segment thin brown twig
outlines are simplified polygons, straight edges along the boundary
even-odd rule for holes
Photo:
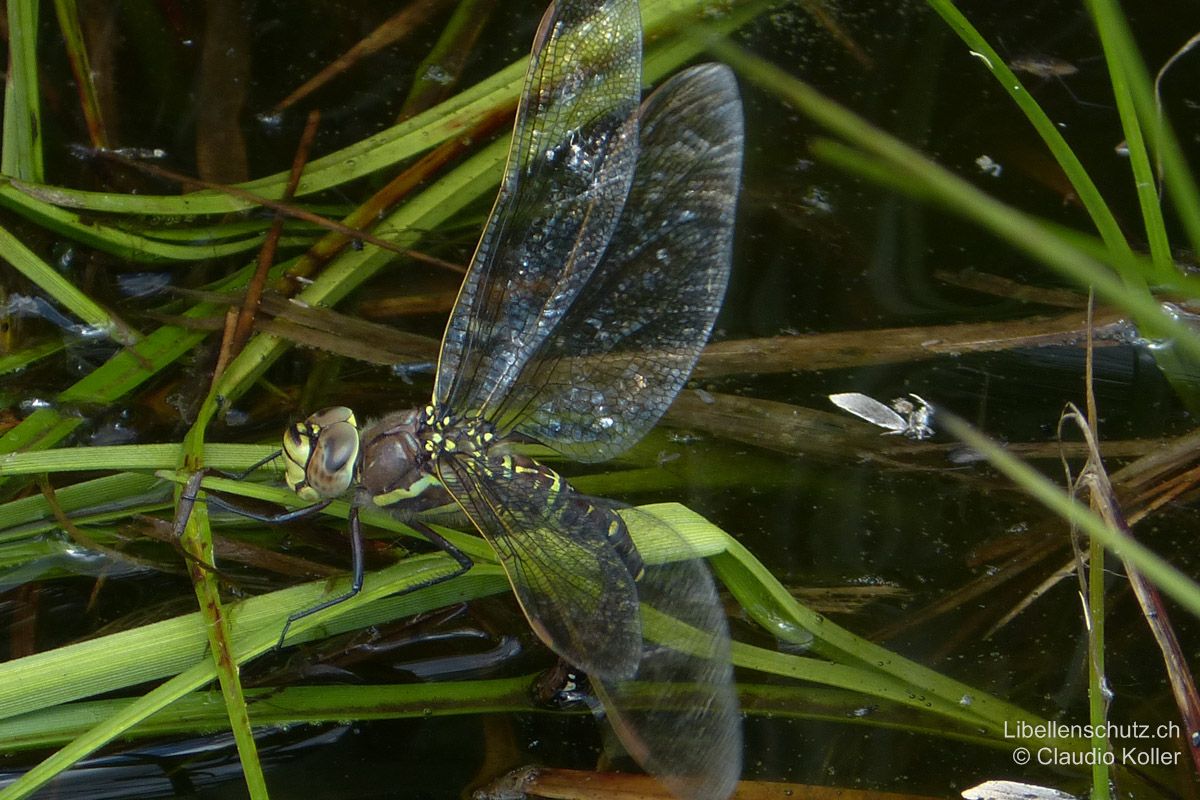
[[[448,0],[416,0],[381,24],[365,37],[274,106],[271,113],[282,112],[317,90],[364,58],[404,38],[446,4]]]
[[[269,230],[258,256],[255,273],[247,285],[244,301],[241,305],[232,337],[230,351],[234,357],[240,352],[253,331],[254,320],[260,306],[262,295],[270,269],[274,262],[278,241],[283,230],[284,216],[277,214]],[[320,111],[314,110],[309,113],[304,130],[298,144],[282,199],[286,202],[293,198],[309,156],[320,119]]]

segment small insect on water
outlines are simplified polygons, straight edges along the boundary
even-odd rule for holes
[[[917,394],[910,394],[911,400],[904,398],[895,398],[890,406],[861,393],[837,393],[829,396],[830,401],[844,410],[868,422],[885,429],[885,434],[902,434],[909,438],[921,440],[931,437],[934,431],[931,425],[934,412],[932,406]]]
[[[681,797],[714,800],[728,798],[741,771],[741,732],[724,614],[706,564],[689,553],[680,536],[653,516],[579,495],[553,470],[511,450],[511,438],[534,439],[577,461],[605,461],[632,446],[658,421],[685,382],[711,330],[727,284],[742,149],[742,112],[732,71],[714,63],[692,67],[670,79],[641,104],[641,24],[637,0],[561,0],[548,8],[537,33],[501,188],[446,326],[429,405],[388,415],[363,427],[348,408],[328,408],[291,427],[284,436],[288,483],[301,498],[319,504],[350,495],[356,576],[351,592],[293,616],[291,622],[347,599],[362,585],[359,508],[380,506],[395,513],[457,559],[461,575],[471,560],[422,522],[422,516],[455,506],[492,545],[533,630],[555,653],[588,673],[617,734],[631,755]],[[665,564],[644,556],[629,530],[676,552]]]

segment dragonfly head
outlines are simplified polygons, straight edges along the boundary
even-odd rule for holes
[[[335,498],[347,491],[354,479],[360,446],[359,430],[353,412],[346,407],[330,407],[312,414],[304,421],[295,423],[284,432],[282,449],[285,459],[285,482],[302,499],[309,502]]]

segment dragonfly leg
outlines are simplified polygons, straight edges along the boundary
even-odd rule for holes
[[[361,526],[358,509],[352,507],[349,516],[349,529],[352,559],[352,580],[350,588],[345,592],[301,611],[289,614],[276,645],[277,649],[282,647],[292,625],[302,619],[351,599],[361,591],[364,580],[364,550]],[[315,505],[323,508],[331,501],[324,501]]]
[[[406,592],[428,587],[457,577],[468,571],[473,565],[473,561],[463,552],[426,524],[416,521],[409,521],[407,524],[419,532],[433,544],[456,561],[459,566],[454,572],[432,578],[406,590]]]
[[[230,512],[246,518],[267,524],[283,524],[311,517],[330,505],[333,500],[324,500],[311,505],[288,511],[271,514],[255,512],[210,494],[208,500],[209,504],[222,510]]]
[[[347,591],[302,611],[294,613],[288,617],[276,646],[281,648],[293,624],[297,621],[351,599],[361,591],[364,581],[364,551],[360,517],[357,508],[352,508],[350,514],[350,534],[352,554],[352,583]],[[456,561],[458,566],[453,572],[436,576],[406,588],[402,594],[424,589],[462,575],[473,566],[472,559],[427,525],[411,520],[408,524]]]
[[[282,450],[277,450],[240,472],[236,473],[224,473],[236,480],[243,480],[255,471],[282,456]]]

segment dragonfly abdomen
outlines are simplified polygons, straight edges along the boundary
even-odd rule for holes
[[[595,503],[588,497],[577,492],[553,469],[527,457],[516,454],[507,454],[499,457],[499,468],[510,475],[512,480],[520,482],[521,488],[531,503],[544,507],[561,522],[565,530],[602,530],[636,582],[645,572],[644,562],[634,543],[624,522],[613,508]]]

